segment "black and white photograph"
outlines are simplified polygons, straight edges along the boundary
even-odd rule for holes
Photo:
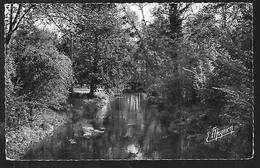
[[[128,160],[249,160],[254,158],[254,95],[253,4],[248,2],[197,2],[89,3],[42,3],[4,3],[4,64],[5,120],[4,124],[5,148],[5,160],[12,161],[96,161],[110,160],[115,161]]]

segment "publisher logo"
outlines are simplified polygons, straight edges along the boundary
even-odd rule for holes
[[[206,141],[208,143],[214,141],[218,141],[216,140],[220,139],[225,136],[230,135],[234,133],[234,129],[233,126],[231,126],[227,128],[221,130],[216,127],[213,127],[212,130],[207,132],[207,136]]]

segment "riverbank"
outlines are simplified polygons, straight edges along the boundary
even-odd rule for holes
[[[6,136],[6,159],[9,160],[19,160],[26,152],[30,147],[32,145],[39,142],[46,137],[52,135],[55,129],[56,128],[68,122],[69,118],[65,113],[58,113],[50,109],[40,109],[40,111],[38,115],[32,123],[32,127],[28,126],[21,126],[20,130],[18,130],[6,131],[5,138]]]
[[[168,136],[174,135],[178,138],[180,142],[178,146],[180,150],[176,157],[184,159],[212,159],[219,158],[231,159],[252,158],[252,127],[247,123],[232,119],[232,116],[225,114],[223,110],[212,107],[208,107],[200,103],[193,103],[188,105],[176,106],[167,99],[163,100],[157,96],[148,96],[147,101],[150,105],[158,109],[161,122],[166,126],[168,132]],[[224,137],[219,135],[222,130],[231,130],[233,131],[225,133]],[[218,115],[213,115],[218,113]],[[165,139],[167,139],[166,135]]]
[[[86,92],[82,91],[76,91],[77,99],[81,103],[78,103],[77,108],[74,109],[74,113],[72,119],[75,124],[77,129],[82,131],[82,136],[87,134],[87,138],[91,138],[91,137],[96,135],[96,133],[100,131],[97,129],[104,129],[103,124],[104,119],[107,117],[107,109],[110,101],[113,96],[113,94],[109,95],[103,91],[99,91],[95,93],[95,98],[93,98],[89,99]]]
[[[106,107],[111,97],[104,92],[97,92],[95,98],[89,99],[84,97],[80,98],[82,103],[80,107],[76,109],[72,106],[67,109],[67,113],[63,112],[59,113],[54,111],[50,109],[40,109],[37,116],[33,122],[32,121],[31,128],[29,125],[25,126],[21,126],[20,130],[10,130],[6,131],[6,160],[17,160],[21,159],[24,155],[30,148],[32,146],[40,142],[47,137],[52,136],[56,129],[67,123],[72,120],[77,120],[77,123],[83,127],[94,127],[95,123],[102,122],[106,115]]]

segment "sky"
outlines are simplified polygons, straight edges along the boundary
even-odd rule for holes
[[[144,12],[144,16],[146,21],[150,22],[154,19],[153,18],[151,14],[151,10],[159,4],[157,3],[146,3],[146,6],[143,8]],[[137,3],[130,3],[132,4],[128,4],[131,10],[135,11],[138,17],[138,18],[139,23],[142,19],[142,16],[141,11],[137,5]]]
[[[145,5],[143,9],[144,11],[144,15],[146,22],[152,22],[154,18],[153,17],[151,13],[151,10],[155,7],[163,3],[145,3]],[[132,11],[135,11],[138,17],[138,21],[141,22],[142,18],[142,14],[141,11],[138,6],[138,3],[129,3],[125,4],[128,5]],[[192,3],[191,10],[189,12],[193,13],[197,13],[206,3],[194,3],[193,5]],[[52,30],[56,29],[54,25],[43,25],[39,22],[40,23],[36,23],[36,25],[38,24],[39,27],[50,29]]]
[[[163,4],[161,3],[145,3],[147,5],[144,8],[144,16],[146,21],[151,22],[152,22],[153,18],[151,14],[151,10],[155,7],[160,4]],[[138,18],[139,23],[142,19],[142,15],[140,10],[138,6],[137,7],[137,3],[129,3],[128,6],[129,6],[131,10],[135,11],[138,17]],[[193,3],[189,12],[196,13],[207,3]]]

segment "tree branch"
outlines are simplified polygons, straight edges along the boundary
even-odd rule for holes
[[[19,16],[21,11],[22,5],[23,4],[19,4],[18,11],[17,9],[16,15],[13,22],[12,23],[14,26],[17,22],[18,16]]]
[[[191,4],[188,4],[179,11],[180,13],[181,14],[191,6]]]
[[[32,8],[36,6],[37,5],[32,4],[24,13],[18,21],[15,27],[12,32],[12,33],[17,30],[18,26],[19,25],[21,21],[24,17]]]
[[[184,67],[182,67],[183,70],[191,73],[195,75],[197,74],[193,71],[188,69],[187,69]]]
[[[125,13],[127,18],[128,18],[127,22],[131,24],[129,25],[133,25],[131,26],[135,29],[137,34],[141,41],[142,41],[142,38],[140,34],[138,29],[136,27],[134,23],[127,14],[126,10],[124,7],[124,11]],[[128,20],[129,20],[129,21],[128,22]]]
[[[143,19],[142,21],[143,21],[145,25],[146,27],[146,23],[143,10],[144,6],[143,7],[140,3],[139,5],[139,9],[140,8]]]
[[[9,20],[10,18],[9,22],[9,26],[8,35],[12,30],[12,26],[13,26],[12,22],[13,14],[13,4],[11,4],[10,9],[10,16]]]

